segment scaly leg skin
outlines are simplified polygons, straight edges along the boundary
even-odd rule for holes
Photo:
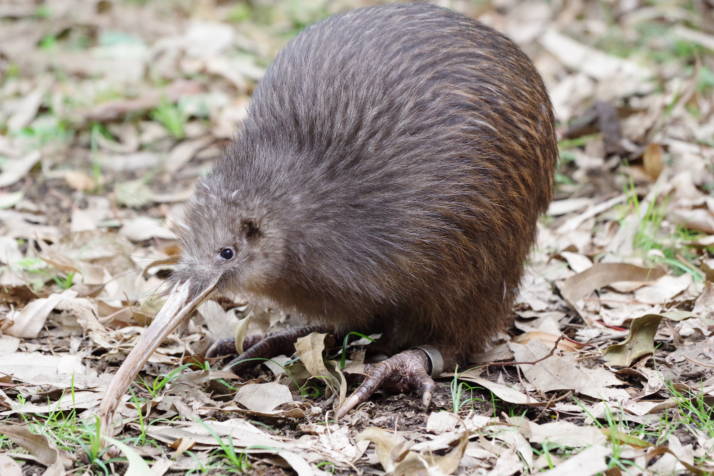
[[[206,352],[206,358],[212,358],[225,357],[237,354],[235,340],[234,338],[228,338],[215,341]],[[243,347],[244,351],[248,349],[266,337],[264,334],[255,334],[254,335],[246,336],[243,342]]]
[[[436,383],[431,376],[433,356],[429,355],[437,350],[432,348],[427,355],[427,350],[418,348],[401,352],[379,363],[370,365],[365,368],[366,377],[362,383],[336,412],[336,418],[340,419],[356,406],[368,400],[377,389],[382,386],[404,393],[411,390],[415,390],[421,393],[424,407],[428,409]]]
[[[305,327],[287,329],[263,336],[249,336],[244,343],[244,352],[232,360],[225,368],[237,374],[249,367],[256,365],[258,360],[267,360],[281,354],[292,355],[295,351],[295,343],[298,338],[306,336],[313,332],[330,332],[330,330],[320,326],[307,326]],[[214,357],[224,355],[236,355],[234,339],[225,339],[216,342],[207,353],[207,357]]]

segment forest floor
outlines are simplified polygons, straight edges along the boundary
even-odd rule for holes
[[[243,378],[219,370],[220,364],[200,357],[214,338],[231,336],[249,313],[251,332],[282,321],[281,313],[251,308],[240,296],[223,296],[204,303],[187,327],[167,340],[155,353],[118,408],[117,449],[100,438],[96,413],[109,380],[163,302],[159,294],[180,251],[170,224],[192,192],[193,183],[219,158],[244,117],[253,88],[280,47],[307,25],[336,12],[373,3],[359,0],[319,1],[57,0],[0,2],[0,474],[281,474],[563,474],[701,474],[714,471],[714,5],[711,1],[440,1],[513,37],[533,60],[546,81],[555,109],[561,146],[556,197],[542,223],[515,309],[515,325],[468,368],[441,376],[431,409],[424,411],[417,396],[379,394],[337,422],[332,411],[345,387],[342,374],[357,365],[364,340],[325,352],[322,335],[310,336],[298,355],[274,359]]]

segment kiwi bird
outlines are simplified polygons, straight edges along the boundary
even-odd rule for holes
[[[215,280],[219,289],[236,290],[302,317],[306,326],[253,339],[232,368],[239,372],[251,357],[268,357],[291,349],[295,339],[319,328],[339,334],[354,330],[381,334],[379,349],[392,356],[367,368],[365,381],[338,411],[339,416],[366,399],[381,385],[420,391],[428,404],[434,384],[432,375],[464,361],[469,354],[483,349],[492,334],[507,327],[527,255],[535,237],[537,220],[551,199],[554,169],[558,155],[552,108],[542,80],[530,59],[507,37],[469,17],[430,4],[389,4],[337,14],[306,29],[283,48],[254,91],[248,113],[233,142],[211,173],[201,180],[186,210],[185,221],[179,232],[184,252],[173,279],[191,281],[194,294]]]

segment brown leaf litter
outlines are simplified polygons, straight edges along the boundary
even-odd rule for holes
[[[152,354],[137,380],[129,375],[112,402],[102,400],[111,379],[161,307],[178,248],[172,227],[197,178],[211,168],[243,118],[254,86],[279,47],[301,28],[330,13],[367,4],[361,0],[278,2],[128,2],[59,0],[45,3],[7,2],[0,6],[0,425],[0,474],[127,474],[203,472],[265,474],[589,474],[701,474],[714,471],[714,429],[711,417],[714,398],[714,66],[714,11],[708,2],[611,2],[570,2],[557,9],[548,1],[446,2],[451,7],[478,18],[514,38],[534,60],[551,93],[562,140],[557,195],[543,221],[516,306],[514,326],[486,352],[473,357],[473,367],[442,375],[428,413],[413,395],[380,395],[335,422],[333,412],[362,368],[366,338],[335,346],[321,333],[301,338],[295,356],[280,356],[260,365],[258,370],[238,378],[202,356],[215,338],[235,336],[239,345],[250,334],[290,324],[290,317],[231,295],[212,297]],[[115,440],[99,438],[95,416],[113,403]]]

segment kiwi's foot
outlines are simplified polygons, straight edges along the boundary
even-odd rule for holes
[[[225,367],[237,374],[261,361],[283,354],[290,355],[295,352],[295,343],[298,338],[306,336],[313,332],[330,332],[330,330],[320,326],[305,326],[307,327],[292,328],[266,335],[247,336],[243,344],[244,352],[230,361]],[[237,354],[234,339],[222,339],[213,344],[207,353],[207,357],[231,356]]]
[[[399,393],[404,393],[415,390],[421,393],[424,407],[428,408],[431,402],[432,394],[435,388],[435,382],[431,376],[434,357],[439,351],[432,348],[418,348],[401,352],[379,363],[368,365],[365,370],[366,376],[363,382],[345,401],[335,414],[338,419],[342,417],[355,407],[368,400],[380,386]],[[439,353],[438,358],[442,358]]]

